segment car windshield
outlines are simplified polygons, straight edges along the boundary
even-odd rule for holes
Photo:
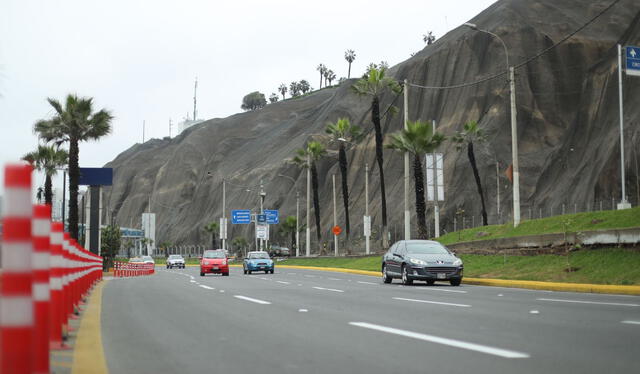
[[[143,256],[142,259],[144,261],[153,261],[153,258],[150,256]]]
[[[251,253],[250,255],[249,253],[249,258],[252,259],[268,259],[270,258],[268,254],[266,253]]]
[[[172,259],[182,259],[182,256],[178,255],[170,255],[169,258]]]
[[[226,257],[224,252],[222,251],[207,251],[206,253],[205,251],[203,258],[208,258],[212,259],[219,258],[224,258]]]
[[[406,248],[408,254],[449,254],[448,250],[444,247],[438,244],[424,243],[407,243]]]

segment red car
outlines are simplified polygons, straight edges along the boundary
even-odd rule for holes
[[[228,260],[226,254],[224,250],[206,250],[203,255],[200,261],[200,275],[203,276],[208,273],[220,273],[224,276],[229,276],[229,271]]]

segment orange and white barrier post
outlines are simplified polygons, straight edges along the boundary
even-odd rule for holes
[[[32,372],[49,374],[49,314],[50,292],[49,290],[50,254],[51,207],[47,205],[37,205],[33,208],[32,231],[33,253],[32,259],[33,279],[32,285],[34,316],[34,320],[35,324],[33,334],[33,365]]]
[[[5,166],[4,175],[4,207],[2,257],[3,270],[1,275],[0,298],[0,372],[7,374],[31,373],[31,347],[33,327],[32,275],[31,268],[33,245],[31,240],[32,194],[31,185],[32,167],[28,165],[13,164]]]
[[[50,285],[51,298],[50,305],[50,348],[56,350],[71,348],[63,343],[62,338],[63,314],[63,271],[64,261],[62,256],[63,232],[63,224],[59,222],[53,222],[51,225],[51,262]]]

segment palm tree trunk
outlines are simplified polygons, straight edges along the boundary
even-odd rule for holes
[[[78,239],[78,193],[79,185],[78,187],[79,179],[79,155],[78,138],[71,137],[69,145],[69,206],[68,204],[69,212],[68,224],[70,234],[73,239]]]
[[[424,192],[424,177],[422,169],[421,159],[419,154],[414,154],[414,178],[416,201],[416,213],[418,224],[418,237],[421,239],[427,239],[428,237],[426,225],[426,206]]]
[[[348,73],[348,79],[350,79],[351,62],[349,62]]]
[[[347,160],[345,148],[343,143],[341,142],[339,153],[339,162],[341,173],[342,192],[343,198],[343,202],[345,213],[345,222],[346,240],[349,241],[350,229],[349,202],[348,184],[347,169]]]
[[[379,170],[380,178],[381,203],[382,215],[382,232],[383,236],[382,241],[383,247],[385,250],[388,246],[387,223],[387,217],[386,196],[384,175],[383,162],[383,139],[380,121],[379,102],[379,98],[374,95],[372,102],[372,120],[375,129],[376,153],[376,158]]]
[[[313,200],[314,209],[315,217],[316,231],[317,233],[318,245],[322,244],[321,243],[322,234],[320,226],[320,210],[318,192],[318,177],[315,162],[312,162],[311,167],[312,180]]]
[[[483,191],[479,174],[476,163],[474,152],[473,143],[469,141],[467,151],[468,158],[472,168],[477,187],[478,192],[480,197],[482,210],[483,226],[488,226],[487,217]]]
[[[51,206],[52,204],[52,186],[51,175],[47,174],[46,173],[45,182],[45,193],[44,191],[45,197],[45,204]]]

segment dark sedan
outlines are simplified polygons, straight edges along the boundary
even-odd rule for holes
[[[384,283],[391,283],[394,278],[400,278],[403,284],[407,285],[411,284],[415,280],[419,280],[426,281],[430,286],[436,281],[449,281],[452,286],[460,286],[463,276],[463,265],[462,260],[440,243],[435,241],[421,240],[403,240],[395,243],[391,247],[385,254],[382,259],[382,277]]]

